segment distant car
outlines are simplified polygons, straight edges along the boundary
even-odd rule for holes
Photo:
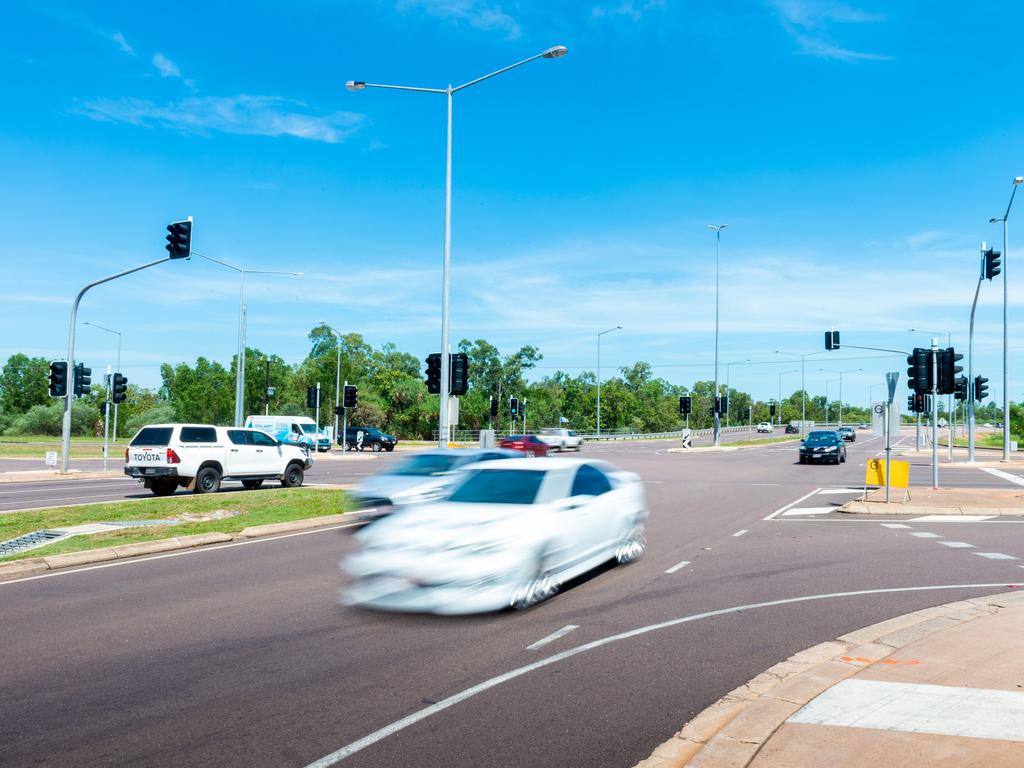
[[[645,551],[647,510],[641,477],[603,462],[560,457],[541,462],[524,458],[467,466],[459,483],[443,501],[408,508],[355,534],[361,549],[347,556],[341,566],[353,579],[345,595],[345,602],[384,610],[457,614],[528,608],[555,595],[562,584],[611,560],[623,565],[636,559]]]
[[[853,442],[856,440],[856,432],[851,426],[842,426],[837,429],[836,432],[844,441]]]
[[[432,501],[442,498],[459,479],[458,471],[467,465],[498,460],[521,458],[521,454],[514,451],[493,448],[489,449],[435,449],[414,453],[378,473],[368,477],[359,482],[350,494],[361,509],[360,515],[362,519],[370,520],[387,515],[399,508],[407,505]]]
[[[538,438],[560,452],[572,449],[577,451],[581,450],[581,446],[583,441],[581,436],[573,430],[562,428],[541,428],[537,434]]]
[[[799,450],[799,464],[819,462],[839,464],[846,462],[846,448],[845,443],[835,431],[811,431],[801,443]]]
[[[376,427],[348,427],[346,434],[346,450],[364,450],[368,448],[374,452],[387,451],[393,451],[398,441],[396,436],[383,432]]]
[[[537,456],[547,456],[552,449],[549,445],[534,435],[512,435],[501,440],[499,447],[520,452],[524,454],[528,457]]]
[[[866,423],[860,423],[858,426],[859,429],[865,430],[869,429],[869,425]]]
[[[799,430],[796,426],[788,423],[785,427],[784,432],[786,434],[799,434]]]
[[[772,425],[768,422],[759,422],[755,430],[759,433],[772,433]]]

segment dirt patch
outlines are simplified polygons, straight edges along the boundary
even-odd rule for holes
[[[245,513],[243,510],[234,510],[218,509],[202,513],[195,513],[187,512],[172,516],[169,519],[179,522],[193,523],[215,521],[226,519]]]

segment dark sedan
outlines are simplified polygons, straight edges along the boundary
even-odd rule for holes
[[[849,426],[841,426],[836,431],[839,436],[846,442],[854,442],[856,439],[856,433],[853,427]]]
[[[832,463],[837,465],[846,461],[846,444],[835,431],[811,431],[801,443],[799,450],[799,463],[803,464],[817,462]]]
[[[799,430],[797,426],[790,424],[785,425],[784,434],[798,434]]]
[[[534,435],[511,435],[501,440],[500,447],[504,449],[508,449],[520,452],[529,457],[534,456],[547,456],[551,446],[538,438]]]

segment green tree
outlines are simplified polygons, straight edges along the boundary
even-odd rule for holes
[[[49,361],[41,357],[31,358],[21,352],[10,356],[0,372],[0,409],[10,414],[19,414],[24,413],[34,406],[49,403],[48,389]]]

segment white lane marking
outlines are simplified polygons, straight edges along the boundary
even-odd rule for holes
[[[818,494],[859,494],[864,492],[864,488],[828,488],[819,490]]]
[[[994,560],[1017,560],[1019,558],[1006,554],[995,552],[973,552],[974,555]]]
[[[139,489],[143,487],[135,483],[129,478],[107,482],[103,481],[98,482],[85,480],[79,481],[56,481],[67,485],[47,485],[42,488],[19,488],[15,490],[2,489],[4,485],[12,485],[7,482],[0,486],[0,497],[5,497],[17,494],[46,493],[81,493],[92,490],[103,491],[110,488],[128,488]]]
[[[780,485],[779,483],[752,483],[749,485],[753,486],[776,487]]]
[[[39,579],[73,575],[101,569],[145,563],[166,558],[205,553],[240,546],[264,543],[281,539],[336,530],[360,525],[360,523],[348,523],[336,525],[321,527],[310,530],[253,539],[216,545],[208,545],[152,556],[141,556],[85,567],[55,571],[8,581],[0,581],[0,588],[11,585]]]
[[[747,529],[742,529],[731,535],[734,537],[739,537],[749,532],[749,530]]]
[[[597,648],[659,630],[705,619],[762,608],[768,608],[810,601],[893,593],[946,590],[1019,588],[1022,584],[971,584],[889,588],[804,596],[730,607],[682,617],[638,628],[589,642],[493,677],[391,723],[309,764],[306,768],[326,768],[411,726],[470,698],[531,672]]]
[[[991,519],[996,516],[972,515],[926,515],[926,516],[911,518],[910,522],[977,522]]]
[[[833,506],[827,507],[793,508],[783,513],[783,517],[790,516],[822,514],[836,511],[839,507]]]
[[[769,520],[773,519],[788,509],[801,502],[818,492],[821,489],[819,488],[808,493],[796,500],[785,505],[776,511],[765,517],[763,520]]]
[[[572,625],[570,624],[533,643],[525,648],[528,650],[536,650],[568,634],[579,627],[577,625]]]
[[[968,543],[957,541],[939,541],[938,543],[945,546],[953,548],[974,548],[974,546]]]
[[[929,532],[913,532],[909,535],[916,537],[925,538],[942,538],[941,535]]]
[[[880,525],[887,528],[894,529],[909,529],[910,526],[900,523],[881,523]]]
[[[1014,484],[1024,486],[1024,478],[994,468],[980,467],[985,472]]]
[[[690,561],[686,561],[684,560],[664,571],[664,573],[668,574],[672,574],[690,564]]]
[[[1015,741],[1024,741],[1024,692],[856,679],[846,679],[826,690],[789,718],[786,722],[874,729],[879,730]]]

